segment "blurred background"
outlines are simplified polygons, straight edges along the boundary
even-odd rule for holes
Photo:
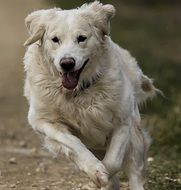
[[[117,9],[116,15],[111,24],[112,28],[111,36],[114,41],[124,48],[129,50],[137,60],[144,73],[153,79],[156,86],[164,93],[164,97],[160,96],[155,97],[152,101],[148,101],[141,109],[143,121],[143,127],[149,131],[153,140],[149,153],[150,161],[148,164],[148,180],[146,185],[147,189],[153,190],[159,189],[176,190],[181,189],[181,96],[181,0],[140,0],[102,0],[101,3],[112,3]],[[31,150],[39,146],[40,142],[36,135],[32,131],[28,125],[26,117],[28,108],[27,102],[23,96],[23,85],[24,81],[23,64],[23,57],[25,50],[23,44],[27,37],[27,33],[24,24],[24,19],[27,14],[35,10],[49,8],[57,6],[66,9],[77,7],[89,1],[81,0],[77,1],[73,0],[34,0],[28,1],[18,0],[14,1],[10,0],[0,0],[0,22],[1,26],[0,35],[0,189],[5,189],[14,184],[18,190],[25,185],[24,189],[33,189],[32,185],[33,181],[43,179],[45,174],[40,172],[32,177],[27,175],[27,182],[20,185],[16,184],[16,181],[21,181],[21,177],[27,174],[30,168],[32,173],[39,165],[37,158],[26,156],[18,152],[23,149]],[[42,162],[49,163],[48,167],[52,167],[57,164],[42,156],[41,158]],[[8,160],[12,158],[22,160],[21,164],[17,162],[15,165],[11,165]],[[53,181],[59,180],[59,176],[50,178]],[[64,176],[64,170],[61,171],[60,176]],[[26,167],[26,174],[23,173]],[[58,163],[57,168],[62,163]],[[14,173],[9,171],[13,169]],[[52,186],[51,190],[56,188]],[[16,148],[18,150],[13,153]],[[17,173],[21,170],[21,174]]]

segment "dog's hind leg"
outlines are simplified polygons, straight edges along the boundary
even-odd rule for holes
[[[139,127],[135,126],[134,126],[131,131],[131,139],[128,151],[124,161],[125,162],[123,165],[126,172],[129,178],[129,182],[130,190],[144,190],[144,186],[143,188],[144,183],[144,179],[145,163],[146,159],[147,151],[149,147],[150,141],[150,137],[142,130]]]

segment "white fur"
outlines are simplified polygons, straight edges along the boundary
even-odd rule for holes
[[[92,180],[102,189],[113,190],[120,189],[115,175],[123,166],[129,177],[130,185],[131,190],[143,190],[143,178],[142,173],[144,169],[144,163],[149,143],[149,138],[140,128],[140,115],[138,109],[138,104],[155,93],[155,89],[150,79],[144,75],[133,57],[125,50],[121,48],[113,42],[109,36],[109,22],[116,12],[112,5],[103,5],[97,2],[87,5],[83,5],[80,9],[69,10],[53,9],[36,11],[30,14],[26,19],[26,23],[30,36],[26,43],[28,47],[24,58],[24,62],[26,74],[25,87],[25,95],[29,101],[30,107],[28,117],[29,122],[34,130],[44,135],[46,147],[52,152],[57,155],[61,152],[70,159],[82,170],[89,175]],[[59,62],[64,57],[72,57],[76,60],[75,70],[81,68],[86,59],[90,59],[80,76],[79,82],[76,88],[71,91],[64,88],[58,72],[62,72]],[[104,151],[103,160],[93,153],[90,149]],[[78,44],[76,40],[78,35],[87,35],[87,40]],[[60,39],[60,43],[53,43],[51,39],[57,35]],[[84,86],[89,83],[88,87]]]

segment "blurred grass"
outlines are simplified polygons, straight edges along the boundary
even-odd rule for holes
[[[112,21],[112,39],[123,47],[127,49],[137,58],[138,62],[145,74],[154,79],[156,87],[163,91],[165,97],[159,96],[150,101],[141,109],[144,127],[150,131],[153,141],[150,151],[150,155],[156,159],[155,163],[150,166],[150,171],[148,184],[148,189],[165,189],[176,190],[181,189],[181,183],[173,180],[169,181],[170,177],[181,177],[180,171],[181,167],[178,163],[181,157],[181,10],[181,4],[177,1],[167,2],[159,0],[159,1],[140,0],[134,1],[129,0],[129,1],[104,0],[103,3],[110,3],[115,5],[117,12],[116,16]],[[51,1],[47,1],[53,6],[59,6],[64,9],[68,9],[79,6],[84,3],[89,1],[57,0]]]

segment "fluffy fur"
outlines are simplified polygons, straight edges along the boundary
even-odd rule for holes
[[[24,92],[29,102],[30,107],[28,115],[28,120],[33,129],[44,136],[46,147],[53,153],[57,155],[62,153],[71,160],[83,171],[90,177],[97,186],[103,190],[119,190],[119,183],[116,174],[122,167],[127,173],[131,190],[143,190],[144,181],[143,176],[146,154],[148,149],[150,140],[148,136],[140,127],[140,117],[138,105],[147,98],[153,96],[156,90],[152,83],[152,80],[143,74],[136,61],[128,52],[114,43],[109,36],[110,30],[109,24],[111,19],[115,13],[115,8],[111,5],[103,5],[97,1],[90,4],[86,4],[77,9],[69,10],[53,9],[36,11],[27,16],[25,21],[30,37],[25,43],[28,47],[24,59],[26,76]],[[62,69],[60,65],[60,60],[65,57],[72,57],[75,61],[75,66],[74,71],[80,69],[88,58],[89,61],[81,73],[78,84],[73,90],[66,89],[62,84]],[[86,36],[86,40],[79,43],[76,38],[81,35]],[[52,41],[55,36],[60,40],[56,43]]]

